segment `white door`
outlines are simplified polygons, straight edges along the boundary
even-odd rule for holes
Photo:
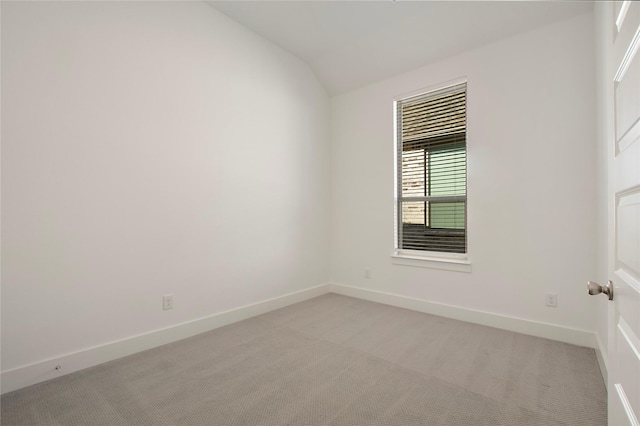
[[[611,86],[609,92],[613,97],[613,127],[608,148],[609,162],[609,182],[608,201],[610,206],[609,235],[609,276],[613,284],[613,299],[609,307],[609,337],[608,346],[610,366],[608,388],[609,426],[640,425],[640,176],[640,1],[625,1],[612,3],[613,12],[609,28],[612,35],[612,42],[608,48],[608,82]]]

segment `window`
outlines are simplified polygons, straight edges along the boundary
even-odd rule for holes
[[[467,252],[466,212],[467,208],[466,177],[466,82],[396,101],[396,201],[396,252],[421,256],[464,258]]]

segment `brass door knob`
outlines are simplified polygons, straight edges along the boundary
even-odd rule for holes
[[[613,300],[613,295],[614,291],[613,288],[613,284],[611,280],[609,280],[606,286],[602,286],[597,283],[592,281],[588,281],[587,286],[589,295],[596,295],[602,293],[608,296],[608,300]]]

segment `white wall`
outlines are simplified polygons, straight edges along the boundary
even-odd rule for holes
[[[595,97],[593,13],[587,14],[492,44],[334,98],[332,102],[332,282],[373,292],[389,293],[405,297],[553,325],[593,337],[595,301],[587,295],[585,283],[596,274]],[[472,273],[466,273],[391,264],[393,245],[393,97],[463,76],[468,78],[468,237]],[[558,293],[558,308],[545,307],[544,292]],[[371,278],[366,280],[363,273],[367,267],[372,269]]]
[[[329,276],[329,189],[328,97],[306,64],[246,30],[202,2],[2,2],[2,372],[327,283]],[[175,309],[162,311],[162,295],[174,294]]]

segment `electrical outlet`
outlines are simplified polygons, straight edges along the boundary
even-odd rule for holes
[[[164,295],[163,298],[163,310],[168,310],[173,308],[173,295]]]
[[[371,276],[371,269],[367,268],[364,271],[364,278],[370,278]]]
[[[557,307],[557,294],[555,293],[546,293],[545,296],[545,305],[551,307]]]

